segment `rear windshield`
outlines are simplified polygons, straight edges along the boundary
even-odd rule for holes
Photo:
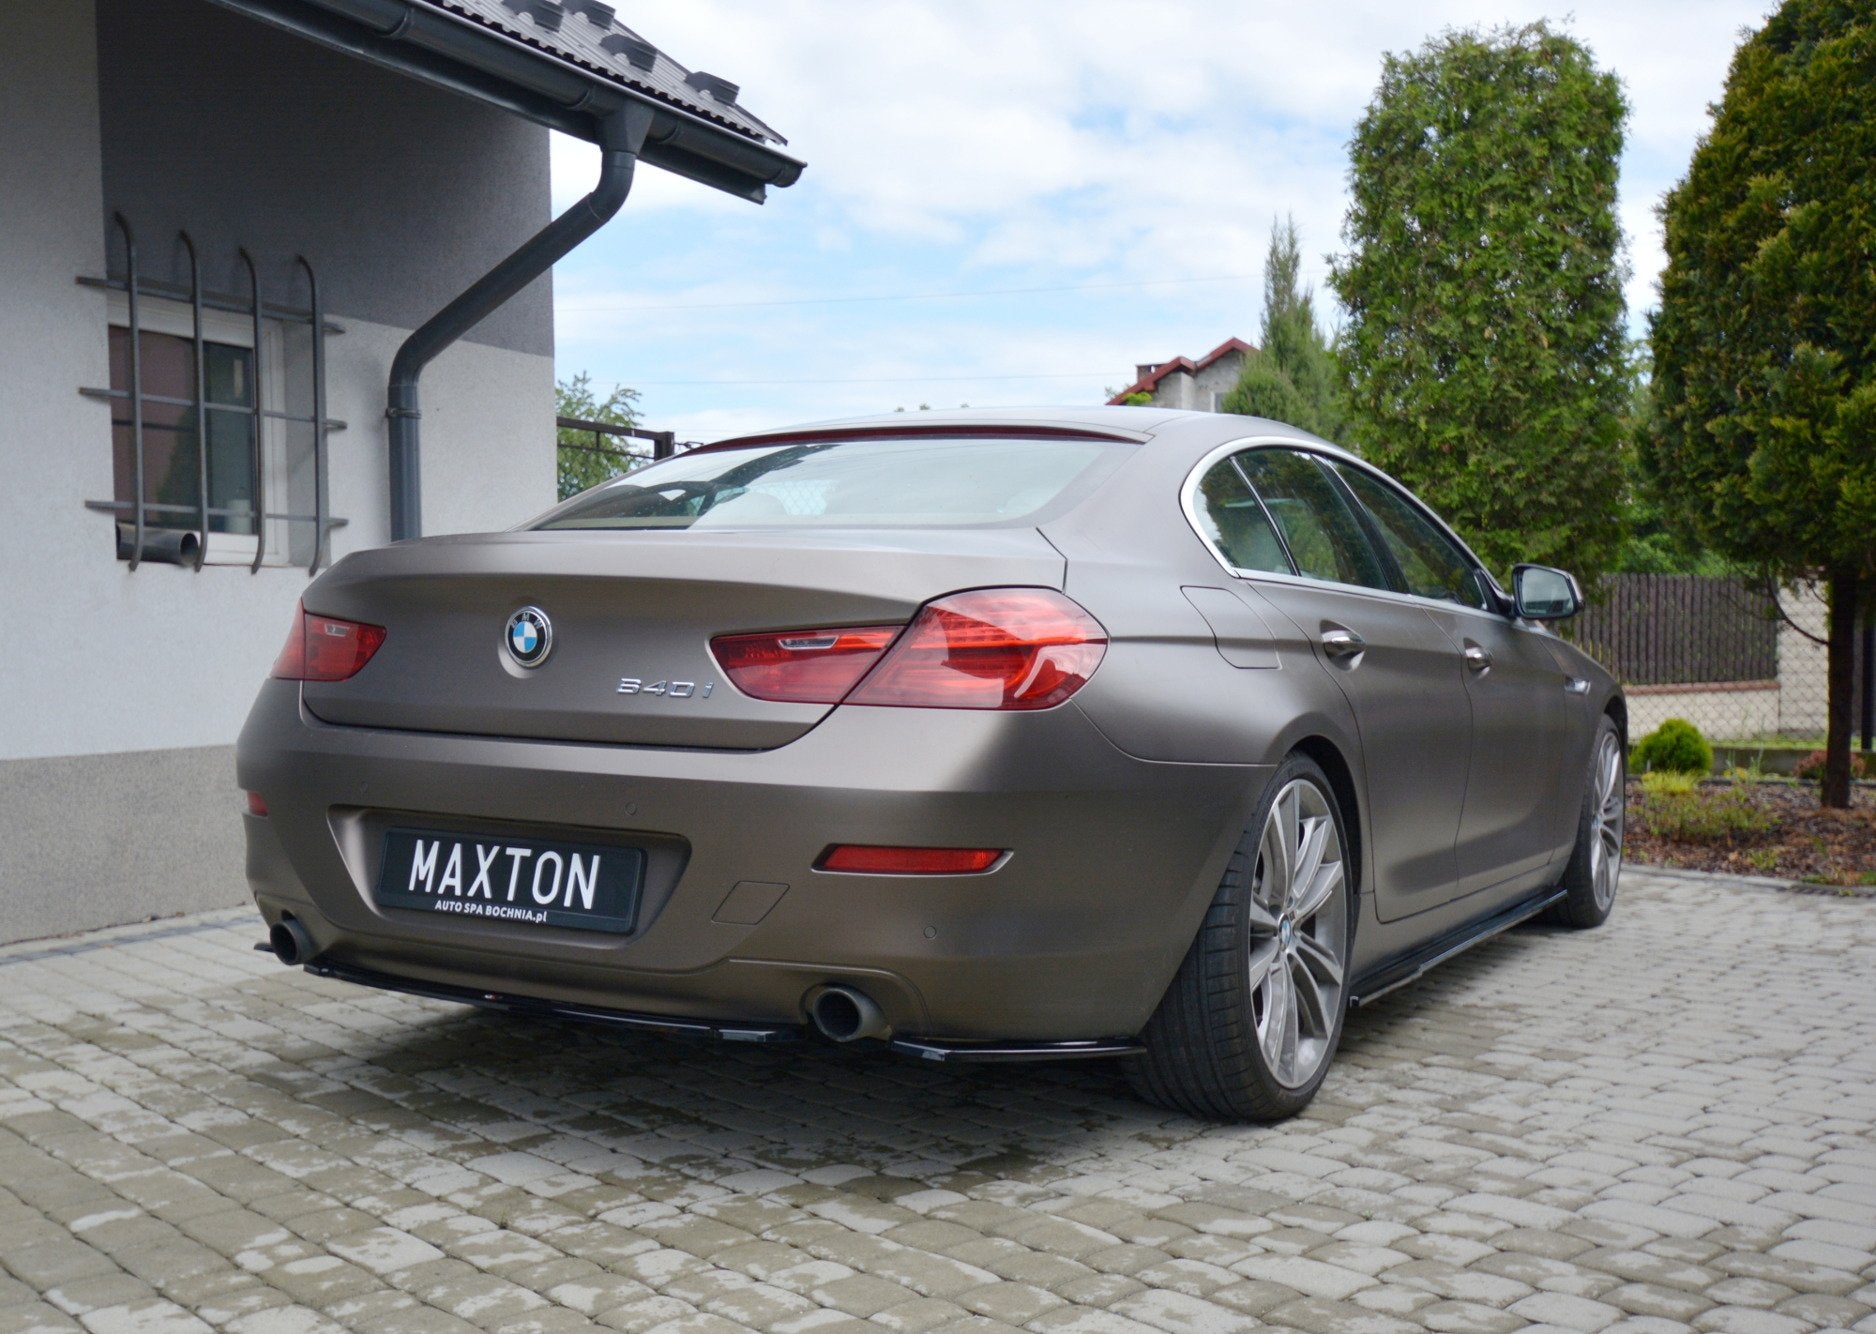
[[[1035,522],[1043,512],[1077,500],[1136,447],[1115,441],[1072,438],[951,438],[922,436],[915,439],[849,439],[713,449],[680,456],[639,469],[570,499],[529,525],[539,530],[993,526]]]

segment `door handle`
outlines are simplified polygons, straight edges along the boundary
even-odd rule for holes
[[[1320,641],[1326,653],[1333,658],[1348,658],[1356,656],[1363,652],[1366,646],[1365,641],[1359,634],[1347,629],[1334,629],[1323,632]]]
[[[1481,672],[1489,668],[1493,661],[1492,655],[1485,649],[1478,645],[1469,643],[1464,647],[1463,654],[1464,660],[1468,669],[1477,672]]]

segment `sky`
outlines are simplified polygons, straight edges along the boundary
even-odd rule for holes
[[[683,64],[739,83],[742,105],[779,131],[808,169],[758,207],[650,167],[641,171],[623,211],[555,270],[557,374],[637,389],[640,422],[690,440],[900,408],[1098,403],[1133,380],[1136,364],[1202,354],[1232,335],[1256,342],[1263,263],[1274,219],[1294,215],[1324,324],[1337,317],[1325,280],[1346,207],[1347,143],[1377,84],[1384,53],[1411,51],[1442,30],[1548,19],[1572,34],[1622,80],[1630,106],[1619,208],[1628,240],[1630,329],[1641,336],[1663,260],[1656,204],[1682,177],[1741,36],[1764,21],[1775,0],[1393,0],[1318,0],[1312,5],[1220,0],[633,0],[619,5],[621,20]],[[556,211],[585,193],[597,172],[596,149],[555,135],[552,160]]]

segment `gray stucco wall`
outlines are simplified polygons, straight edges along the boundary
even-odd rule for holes
[[[240,814],[244,798],[235,786],[232,745],[208,748],[0,761],[0,939],[0,943],[66,934],[89,929],[247,902]]]
[[[113,495],[109,407],[77,391],[107,384],[107,295],[73,279],[106,273],[105,220],[118,207],[138,225],[147,259],[169,265],[175,228],[188,227],[203,250],[210,285],[225,287],[236,244],[253,248],[270,283],[303,251],[322,269],[330,312],[347,330],[329,341],[329,413],[350,423],[330,443],[332,512],[351,521],[332,536],[334,557],[387,540],[383,392],[391,358],[404,335],[547,217],[547,152],[544,130],[323,53],[198,0],[99,0],[100,38],[90,0],[0,1],[0,480],[0,624],[31,629],[34,652],[0,655],[0,942],[244,902],[240,808],[230,746],[308,582],[303,566],[128,567],[113,558],[112,519],[83,505]],[[504,527],[553,501],[551,306],[545,281],[438,359],[425,375],[425,527],[435,533]],[[100,54],[113,71],[100,96]]]
[[[263,282],[287,283],[294,254],[303,252],[319,271],[328,310],[407,329],[422,322],[548,220],[548,131],[516,116],[414,82],[198,0],[98,0],[98,68],[105,207],[125,212],[144,240],[145,264],[180,281],[184,270],[174,233],[186,227],[200,246],[211,285],[238,292],[235,247],[246,244],[263,266]],[[542,278],[471,332],[471,340],[543,356],[553,351],[550,279]]]

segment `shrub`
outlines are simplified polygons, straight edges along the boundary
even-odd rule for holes
[[[1632,763],[1644,772],[1654,770],[1699,774],[1710,773],[1713,763],[1712,747],[1694,725],[1682,719],[1669,718],[1634,747]]]
[[[1693,794],[1699,786],[1699,775],[1671,770],[1658,770],[1645,773],[1640,780],[1644,794],[1651,796],[1672,795],[1683,796]]]
[[[1826,752],[1820,749],[1812,751],[1800,759],[1793,768],[1794,777],[1802,781],[1813,782],[1820,781],[1826,761]],[[1853,751],[1850,756],[1850,772],[1852,778],[1876,778],[1876,759],[1869,754]]]
[[[1731,785],[1706,791],[1695,786],[1680,791],[1681,782],[1692,783],[1691,776],[1677,779],[1651,773],[1644,778],[1644,794],[1635,820],[1641,831],[1664,840],[1682,843],[1737,846],[1769,831],[1776,821],[1773,813],[1754,804],[1746,789]],[[1665,781],[1651,783],[1658,777]]]

